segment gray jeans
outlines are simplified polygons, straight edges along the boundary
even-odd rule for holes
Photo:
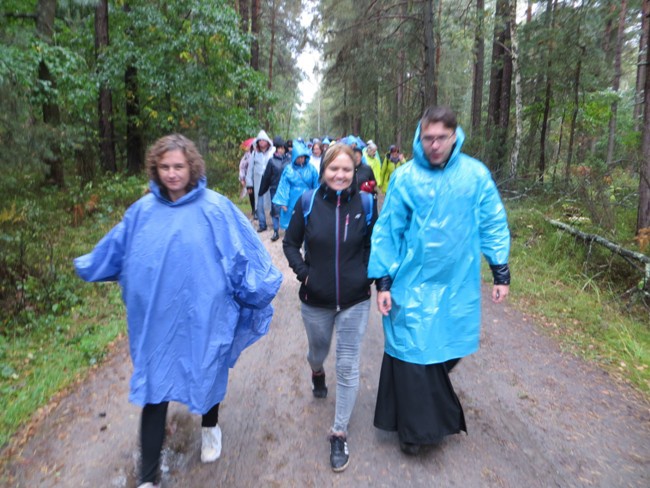
[[[370,300],[366,300],[360,303],[341,311],[310,306],[302,303],[301,308],[302,316],[309,344],[307,359],[313,371],[320,371],[330,349],[334,328],[336,328],[336,376],[337,380],[336,397],[336,411],[332,431],[347,434],[347,428],[356,399],[359,387],[359,365],[362,339],[366,329],[370,305]]]

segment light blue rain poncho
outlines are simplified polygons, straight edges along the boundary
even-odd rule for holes
[[[309,163],[310,151],[305,144],[295,140],[293,147],[291,165],[286,166],[283,172],[277,190],[273,199],[273,203],[280,206],[287,206],[287,211],[281,210],[280,217],[280,226],[284,229],[288,228],[293,209],[297,201],[304,192],[309,189],[316,189],[319,185],[319,175],[314,166]],[[305,162],[301,167],[296,163],[296,159],[300,156],[306,156]]]
[[[447,164],[441,168],[432,167],[423,153],[419,125],[413,141],[414,158],[395,170],[391,177],[386,198],[373,231],[368,273],[369,278],[390,277],[393,281],[391,289],[392,309],[383,319],[386,353],[403,361],[418,364],[433,364],[468,355],[478,350],[480,330],[480,261],[482,252],[490,264],[508,264],[510,239],[505,210],[489,170],[483,163],[460,152],[465,135],[460,127],[456,130],[457,141]]]
[[[228,372],[244,349],[266,334],[273,314],[271,303],[280,286],[283,276],[272,264],[271,259],[246,217],[225,197],[207,188],[204,177],[196,187],[174,203],[163,197],[157,183],[150,181],[151,193],[134,203],[126,212],[123,219],[99,242],[91,253],[75,259],[74,264],[80,277],[87,281],[119,281],[126,307],[131,357],[133,364],[129,401],[141,406],[168,401],[176,401],[188,405],[191,412],[202,414],[224,399],[228,380]]]

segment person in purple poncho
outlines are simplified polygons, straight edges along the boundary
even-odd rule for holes
[[[221,451],[221,432],[218,422],[219,405],[225,396],[229,371],[243,350],[266,333],[273,314],[272,301],[279,289],[282,278],[248,220],[227,198],[207,188],[204,161],[193,142],[181,135],[173,134],[160,139],[149,149],[146,160],[151,192],[137,201],[128,209],[123,218],[96,246],[91,253],[75,259],[74,264],[79,276],[86,281],[119,281],[127,312],[130,352],[133,364],[129,400],[142,407],[140,487],[154,487],[159,475],[160,456],[164,438],[168,401],[186,404],[190,411],[202,415],[202,437],[201,458],[202,462],[212,462],[219,458]]]

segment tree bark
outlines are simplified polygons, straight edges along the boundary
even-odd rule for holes
[[[117,169],[116,162],[113,117],[112,93],[105,83],[101,83],[98,99],[99,150],[101,166],[105,171],[116,172]],[[99,58],[104,50],[109,46],[109,31],[108,0],[100,0],[97,4],[95,12],[95,55],[97,63],[99,64]]]
[[[136,174],[143,170],[144,164],[144,144],[142,135],[139,128],[140,112],[138,75],[137,67],[130,61],[125,70],[125,89],[126,135],[127,171],[132,174]],[[124,4],[123,8],[126,13],[130,12],[130,5]]]
[[[634,130],[638,132],[642,123],[645,79],[647,72],[647,62],[648,58],[647,45],[647,40],[650,33],[650,3],[642,0],[641,13],[642,27],[640,37],[637,65],[635,100],[633,112]]]
[[[614,74],[612,82],[612,89],[617,96],[619,92],[621,75],[621,59],[625,33],[625,19],[627,12],[627,0],[621,0],[614,58]],[[617,117],[618,101],[616,98],[611,105],[611,113],[609,123],[608,145],[607,152],[606,163],[608,166],[612,164],[615,146],[615,138],[617,122]]]
[[[48,155],[43,156],[43,161],[49,168],[48,179],[61,189],[65,186],[63,158],[61,151],[60,120],[60,110],[58,104],[48,96],[42,106],[43,121],[51,130],[52,139],[48,145],[50,150]],[[38,36],[49,45],[52,41],[56,6],[56,0],[38,0],[36,16],[36,28]],[[56,87],[56,81],[52,75],[45,59],[41,58],[39,63],[38,78],[41,84],[51,87],[53,91]]]
[[[650,228],[650,76],[646,76],[644,86],[644,114],[642,140],[642,159],[640,167],[639,198],[639,202],[637,216],[637,235],[641,229]],[[650,0],[644,0],[644,12],[650,12]],[[646,36],[646,53],[650,48],[650,36]]]
[[[261,10],[260,9],[260,0],[252,0],[251,19],[251,33],[253,37],[251,45],[251,58],[250,65],[254,70],[259,71],[259,53],[260,17]]]
[[[476,27],[474,43],[474,58],[472,96],[472,106],[471,135],[478,135],[481,125],[483,91],[484,59],[484,33],[483,29],[484,7],[484,0],[476,0]]]
[[[271,34],[269,56],[268,82],[268,89],[272,91],[273,71],[273,65],[275,42],[275,33],[276,11],[276,0],[273,0],[271,10]]]
[[[140,118],[140,106],[139,97],[138,74],[137,67],[132,65],[125,68],[126,114],[127,119],[126,134],[127,169],[130,174],[137,174],[144,168],[144,146],[138,122]]]
[[[245,34],[249,34],[250,28],[250,0],[240,0],[237,2],[240,18],[240,27],[241,31]]]
[[[547,35],[549,49],[548,47],[547,57],[545,93],[543,117],[540,135],[540,152],[538,166],[537,177],[538,181],[543,182],[546,169],[546,147],[547,133],[549,129],[550,110],[552,94],[552,82],[551,71],[554,52],[553,47],[554,16],[555,8],[555,4],[553,0],[547,0],[546,21],[548,30]]]
[[[511,51],[512,63],[515,80],[514,86],[515,94],[515,135],[513,147],[511,154],[509,174],[510,180],[514,180],[518,172],[518,161],[522,135],[523,131],[523,123],[522,119],[523,105],[522,99],[521,76],[519,64],[519,50],[517,29],[516,16],[516,1],[510,5],[510,23]]]
[[[512,59],[509,48],[510,42],[510,0],[497,0],[496,7],[491,66],[490,87],[488,106],[488,122],[486,127],[487,139],[491,142],[487,154],[486,161],[498,178],[501,174],[505,161],[507,145],[507,132],[509,123],[510,95],[512,72]]]
[[[423,82],[424,86],[423,103],[422,111],[429,106],[433,106],[437,104],[435,86],[435,56],[433,0],[425,0],[423,4],[424,12],[424,78]]]

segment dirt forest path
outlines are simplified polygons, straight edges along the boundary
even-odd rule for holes
[[[650,487],[650,405],[633,390],[617,382],[596,367],[564,353],[529,318],[507,306],[496,307],[489,300],[485,286],[482,343],[480,351],[460,362],[451,377],[464,408],[469,433],[452,436],[414,458],[401,454],[395,434],[376,430],[372,424],[383,344],[380,316],[373,305],[363,348],[360,392],[349,430],[351,461],[347,471],[337,474],[330,470],[327,436],[334,410],[333,356],[328,359],[330,395],[324,401],[313,398],[310,389],[310,374],[306,359],[306,339],[300,316],[296,281],[283,256],[280,242],[270,243],[270,230],[261,236],[285,279],[275,303],[276,312],[268,335],[246,351],[232,371],[227,395],[219,414],[223,435],[223,453],[216,463],[204,466],[200,461],[200,419],[176,403],[170,406],[167,444],[164,453],[162,487],[554,487]],[[126,342],[120,342],[109,360],[69,395],[58,402],[45,417],[24,431],[27,441],[11,455],[0,478],[3,487],[134,487],[137,461],[139,409],[126,401],[131,367]]]

